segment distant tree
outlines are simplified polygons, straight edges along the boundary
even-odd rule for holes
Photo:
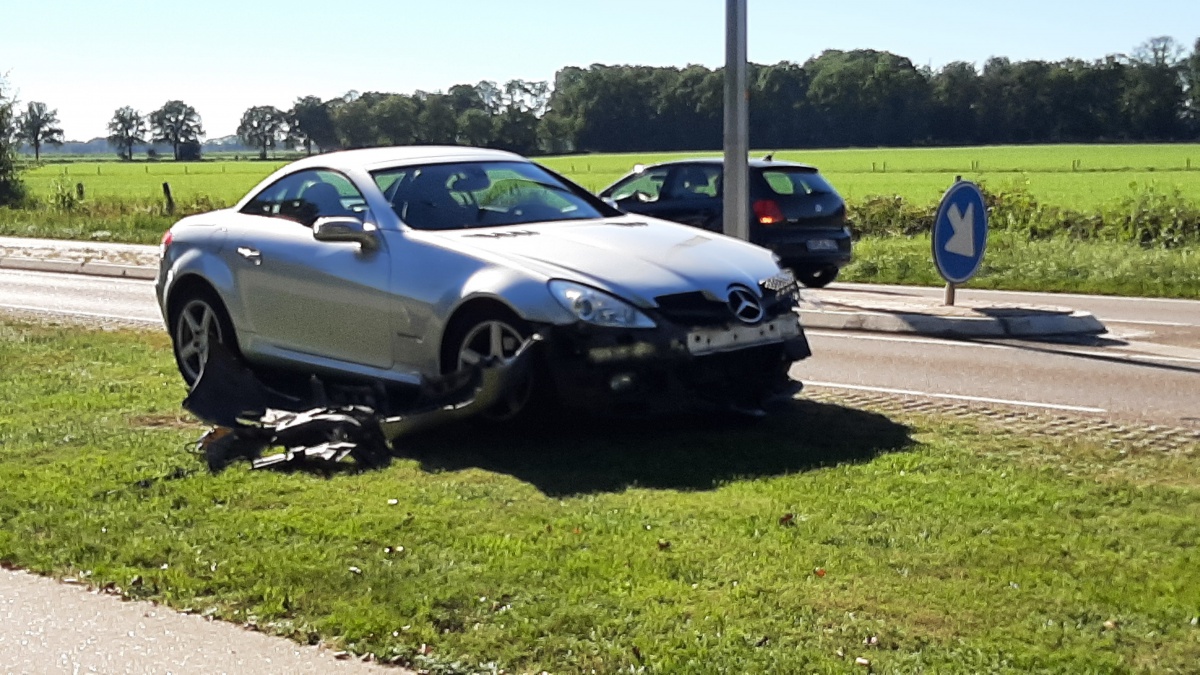
[[[57,115],[57,111],[48,109],[45,103],[39,102],[30,102],[25,111],[17,119],[17,139],[29,143],[35,153],[35,161],[40,161],[40,150],[44,144],[59,145],[63,144],[63,130],[56,126],[59,122]]]
[[[147,130],[145,118],[136,110],[129,106],[125,106],[115,111],[114,116],[107,126],[110,134],[107,138],[110,144],[117,148],[119,156],[124,160],[131,160],[133,156],[133,149],[135,144],[144,144]]]
[[[1188,116],[1192,127],[1191,131],[1194,136],[1200,136],[1200,38],[1197,38],[1192,52],[1188,57],[1184,66],[1184,75],[1187,94]]]
[[[375,134],[366,145],[410,145],[417,139],[418,123],[420,112],[419,101],[416,97],[398,94],[381,95],[377,94],[366,94],[355,103],[367,105],[368,124]]]
[[[357,95],[353,98],[345,97],[332,112],[339,144],[342,148],[363,148],[376,144],[377,132],[371,102],[373,97]]]
[[[170,100],[163,107],[151,113],[149,119],[154,142],[168,143],[172,146],[175,160],[181,160],[180,149],[182,144],[189,141],[197,142],[204,133],[199,115],[193,107],[179,100]]]
[[[490,145],[494,136],[494,127],[492,115],[483,109],[473,108],[464,111],[458,119],[458,134],[457,139],[460,143],[471,146],[482,147]]]
[[[188,140],[180,143],[178,151],[178,161],[200,161],[202,158],[202,146],[199,140]]]
[[[292,140],[304,147],[306,153],[311,155],[314,142],[323,152],[339,146],[331,105],[314,96],[306,96],[296,100],[288,114],[288,132]]]
[[[538,118],[530,111],[521,109],[517,107],[510,107],[499,114],[496,118],[495,136],[493,144],[496,148],[527,155],[536,153],[538,148]]]
[[[16,163],[16,145],[14,141],[16,132],[14,109],[15,102],[8,96],[6,80],[0,74],[0,206],[7,206],[19,203],[26,196]]]
[[[458,130],[458,119],[450,96],[438,94],[429,95],[423,100],[420,112],[417,117],[417,128],[416,139],[421,143],[446,145],[455,143]]]
[[[1186,100],[1183,77],[1182,48],[1170,37],[1157,37],[1150,39],[1135,49],[1133,62],[1126,72],[1127,80],[1122,101],[1131,132],[1138,140],[1174,140],[1180,136]]]
[[[477,110],[488,112],[488,108],[479,89],[475,85],[459,84],[451,87],[447,94],[456,113],[460,117],[469,110]]]
[[[272,106],[256,106],[245,111],[237,131],[239,138],[248,146],[258,148],[259,152],[259,159],[266,159],[268,150],[274,148],[278,142],[285,138],[287,118],[283,112]]]

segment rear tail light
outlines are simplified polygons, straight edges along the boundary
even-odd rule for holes
[[[162,236],[160,247],[160,256],[165,256],[167,250],[173,240],[173,233],[169,228]]]
[[[785,221],[785,217],[778,204],[772,200],[759,200],[753,203],[753,209],[755,217],[761,225],[768,226],[778,224]]]

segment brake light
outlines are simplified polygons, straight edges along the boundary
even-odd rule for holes
[[[761,225],[768,226],[781,223],[785,221],[785,216],[777,203],[772,200],[759,200],[753,203],[753,209],[755,217]]]
[[[160,245],[160,256],[165,256],[166,251],[173,241],[173,233],[169,228],[162,237]]]

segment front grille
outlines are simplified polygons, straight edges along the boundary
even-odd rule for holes
[[[661,314],[671,322],[685,326],[710,326],[726,324],[734,320],[734,316],[725,302],[712,301],[700,292],[685,293],[661,296],[656,299]]]
[[[656,300],[659,306],[659,313],[671,322],[688,327],[705,327],[729,324],[737,321],[726,301],[713,301],[699,291],[693,292],[659,296]],[[793,295],[797,289],[794,279],[789,283],[780,283],[777,278],[774,282],[769,280],[759,285],[764,312],[764,320],[770,320],[791,309],[794,303]]]

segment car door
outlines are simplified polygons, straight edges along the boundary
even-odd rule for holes
[[[719,230],[722,211],[720,195],[721,165],[709,163],[681,163],[651,169],[641,176],[634,176],[614,188],[612,197],[622,209],[709,230]]]
[[[352,217],[369,223],[373,220],[362,194],[347,177],[330,170],[306,170],[286,176],[265,189],[242,209],[232,258],[236,286],[254,339],[263,343],[258,351],[318,365],[325,359],[384,369],[394,364],[390,320],[393,304],[390,292],[390,257],[382,236],[376,249],[368,251],[356,243],[316,241],[311,225],[320,217]]]
[[[658,200],[669,171],[669,167],[652,167],[632,174],[604,191],[601,196],[612,201],[623,211],[634,214],[653,215],[659,209]]]

